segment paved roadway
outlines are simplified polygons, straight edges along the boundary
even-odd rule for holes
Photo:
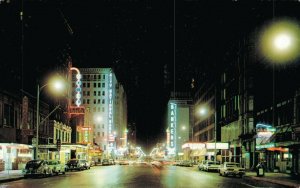
[[[158,188],[162,187],[171,188],[192,188],[196,187],[211,188],[253,188],[260,185],[251,185],[240,178],[228,177],[222,177],[217,174],[219,173],[204,172],[200,172],[194,167],[188,167],[166,166],[158,168],[149,164],[141,164],[139,165],[128,165],[122,166],[118,165],[110,166],[99,166],[93,167],[89,170],[74,172],[68,172],[64,175],[38,179],[39,178],[30,178],[2,184],[0,184],[0,188],[33,188],[37,187],[48,188],[59,188],[78,187],[83,188],[88,187],[107,188],[121,188],[125,187],[136,188],[142,187],[143,188],[151,188],[153,187]]]

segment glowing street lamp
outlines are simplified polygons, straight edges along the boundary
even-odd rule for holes
[[[261,32],[259,36],[259,48],[261,55],[267,59],[268,61],[277,64],[282,64],[291,62],[300,57],[300,42],[299,38],[300,34],[300,28],[299,24],[291,20],[284,19],[280,20],[274,21],[269,24],[267,24]]]
[[[38,159],[38,154],[39,136],[39,132],[40,118],[39,109],[40,97],[40,93],[44,87],[45,88],[46,86],[50,86],[50,89],[56,94],[61,93],[64,91],[65,87],[65,81],[60,77],[54,76],[56,77],[51,78],[49,82],[41,87],[38,84],[37,87],[37,99],[36,122],[36,148],[35,159]]]

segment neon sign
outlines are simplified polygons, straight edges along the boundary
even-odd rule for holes
[[[170,133],[169,131],[170,137],[170,147],[171,149],[175,149],[176,147],[176,130],[177,118],[176,120],[177,105],[174,103],[170,103],[170,118],[169,116],[170,124]]]
[[[78,69],[74,67],[72,67],[71,70],[75,70],[77,72],[76,77],[76,86],[75,90],[76,94],[75,93],[76,102],[75,102],[78,108],[81,104],[81,90],[82,92],[81,86],[82,82],[81,81],[82,76],[81,75],[79,69]]]

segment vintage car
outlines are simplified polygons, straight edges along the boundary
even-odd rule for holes
[[[32,160],[27,162],[24,171],[24,176],[25,178],[35,176],[43,176],[43,177],[47,176],[51,176],[53,174],[52,170],[48,165],[47,161],[41,160]]]
[[[58,160],[47,160],[48,167],[51,169],[53,173],[57,175],[61,174],[65,174],[65,165],[61,164],[62,163]]]
[[[203,170],[208,171],[218,171],[220,166],[220,162],[218,161],[214,162],[216,161],[206,161],[206,162],[203,166]]]
[[[68,161],[65,166],[66,170],[66,171],[77,170],[84,170],[85,168],[85,163],[81,160],[76,159],[72,159]]]
[[[224,162],[224,163],[220,165],[219,171],[219,175],[222,176],[229,176],[229,175],[233,176],[237,176],[241,177],[245,175],[245,168],[242,168],[239,163],[231,162]]]

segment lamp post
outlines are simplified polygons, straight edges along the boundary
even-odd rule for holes
[[[260,33],[258,40],[259,51],[261,56],[265,58],[268,62],[272,63],[273,73],[273,79],[272,88],[273,92],[272,101],[272,123],[274,127],[278,123],[275,121],[276,117],[276,107],[277,107],[275,99],[275,65],[282,65],[294,62],[296,60],[300,57],[300,42],[299,38],[300,32],[300,28],[299,23],[292,20],[286,19],[282,19],[278,20],[274,20],[265,26]]]
[[[37,88],[37,93],[36,114],[36,148],[35,159],[38,159],[38,154],[39,148],[38,150],[39,142],[39,126],[41,122],[40,121],[39,111],[40,99],[40,93],[42,90],[44,88],[49,85],[53,85],[52,86],[55,91],[62,91],[64,87],[64,85],[62,81],[57,79],[58,78],[53,78],[50,82],[46,84],[41,87],[40,87],[38,83]],[[53,110],[50,114],[54,112]],[[55,110],[57,109],[56,107]]]
[[[213,114],[214,112],[214,162],[216,162],[216,149],[217,133],[217,113],[216,108],[217,110],[216,97],[217,97],[216,94],[216,86],[215,88],[215,96],[214,109]],[[207,105],[204,105],[199,108],[199,112],[200,116],[204,117],[205,119],[209,111],[211,111]]]

